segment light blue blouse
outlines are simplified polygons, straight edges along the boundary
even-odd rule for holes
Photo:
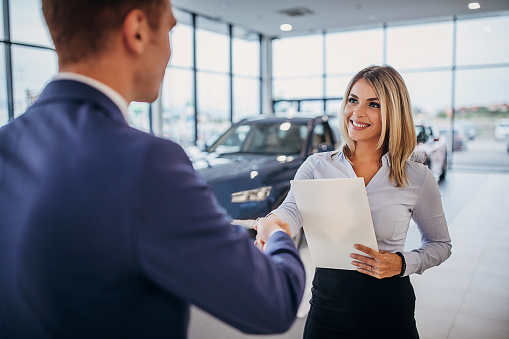
[[[407,265],[405,275],[415,273],[422,274],[424,270],[440,264],[451,255],[451,242],[444,213],[442,207],[440,192],[435,178],[429,169],[425,165],[411,161],[407,163],[405,170],[410,183],[404,188],[395,186],[389,179],[389,159],[387,154],[382,157],[382,166],[368,184],[366,189],[379,250],[391,252],[402,252],[404,256]],[[310,179],[341,178],[357,178],[352,166],[347,160],[342,152],[325,152],[312,155],[302,164],[295,176],[295,180]],[[272,212],[289,223],[292,234],[296,234],[302,225],[302,219],[297,206],[291,190],[281,206]],[[421,247],[408,252],[403,251],[411,218],[415,221],[421,234]],[[338,216],[339,224],[342,216]]]

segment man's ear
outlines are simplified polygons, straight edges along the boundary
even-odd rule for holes
[[[138,9],[134,9],[128,13],[124,20],[122,31],[123,39],[126,49],[131,52],[135,54],[140,54],[144,51],[145,45],[149,42],[150,34],[150,28],[148,24],[147,18],[144,12]]]

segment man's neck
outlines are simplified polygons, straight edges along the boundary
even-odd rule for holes
[[[83,62],[65,65],[60,65],[59,70],[61,72],[68,72],[86,76],[102,83],[109,87],[118,93],[129,103],[133,101],[130,88],[129,75],[128,68],[125,68],[122,72],[122,62],[120,61],[116,64],[109,62],[102,61],[98,58],[91,62]]]

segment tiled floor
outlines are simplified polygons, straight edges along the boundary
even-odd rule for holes
[[[416,319],[421,339],[509,339],[509,174],[464,173],[451,171],[446,180],[440,184],[444,208],[448,222],[453,245],[451,258],[441,265],[426,271],[423,275],[412,275],[411,279],[416,293]],[[244,335],[210,316],[196,309],[192,310],[189,338],[193,339],[204,338],[269,338],[280,339],[301,338],[305,320],[305,312],[309,298],[309,287],[301,307],[302,317],[297,319],[292,328],[283,335],[267,336],[250,336]],[[406,246],[408,250],[419,246],[420,238],[417,228],[413,224],[409,232]],[[312,278],[313,269],[307,248],[305,246],[300,252],[306,265],[309,284]]]
[[[440,266],[425,272],[422,276],[416,275],[411,277],[417,297],[416,318],[421,338],[426,339],[505,339],[509,338],[509,174],[478,174],[454,173],[448,178],[447,189],[442,188],[442,194],[453,245],[452,257]],[[455,197],[464,201],[462,206],[457,206],[455,211],[448,215],[448,208]],[[474,189],[462,190],[461,187],[473,182]],[[418,233],[414,227],[410,233]],[[409,239],[415,239],[413,235],[409,233]],[[458,197],[466,192],[467,196]],[[413,247],[410,242],[406,247]]]

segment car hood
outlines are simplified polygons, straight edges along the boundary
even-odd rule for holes
[[[215,183],[230,180],[233,178],[246,178],[255,179],[256,177],[263,178],[270,172],[284,167],[290,163],[300,159],[299,155],[290,156],[282,155],[250,154],[243,153],[229,154],[222,155],[215,153],[202,152],[191,157],[195,169],[208,183]]]

